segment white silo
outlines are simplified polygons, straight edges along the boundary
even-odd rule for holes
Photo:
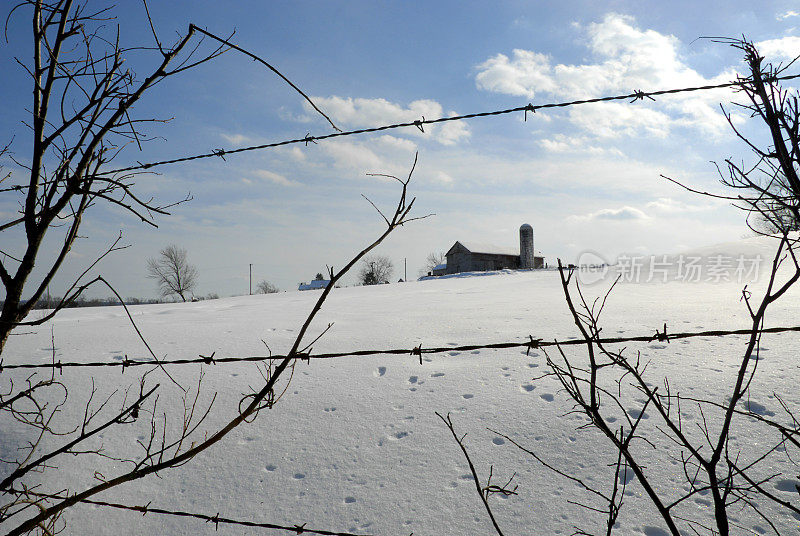
[[[532,226],[526,223],[520,227],[520,269],[534,269],[534,247],[533,230]]]

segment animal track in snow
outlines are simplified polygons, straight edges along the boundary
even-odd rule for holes
[[[757,402],[751,400],[746,402],[745,403],[745,408],[753,413],[761,415],[770,416],[775,416],[775,412],[769,410],[763,405]]]
[[[496,445],[501,445],[505,444],[506,440],[500,437],[496,437],[492,439],[492,443]]]
[[[462,397],[465,399],[470,399],[474,397],[474,395],[472,394],[462,394]]]
[[[355,503],[356,502],[356,498],[351,496],[348,496],[344,498],[344,503],[349,504]]]
[[[274,472],[277,468],[277,466],[273,464],[269,464],[264,467],[264,471],[270,472]]]
[[[305,478],[307,476],[303,473],[297,473],[293,475],[293,477],[294,479],[301,480]]]
[[[534,390],[535,386],[531,384],[527,383],[520,386],[520,390],[524,392],[530,392]]]
[[[540,395],[541,396],[539,397],[548,402],[552,402],[554,399],[554,395],[549,393],[544,393]]]
[[[383,377],[386,372],[387,368],[385,367],[378,367],[374,372],[373,374],[377,377]]]
[[[440,377],[445,376],[445,373],[441,372],[437,372],[432,374],[431,373],[431,377]]]
[[[797,481],[787,479],[783,479],[775,482],[775,488],[780,491],[792,493],[798,493],[798,489],[797,486],[800,485]]]

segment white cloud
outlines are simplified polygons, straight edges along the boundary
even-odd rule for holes
[[[641,210],[634,207],[626,206],[615,209],[609,208],[599,210],[595,212],[581,216],[571,216],[572,221],[590,221],[603,220],[618,221],[645,220],[649,219],[646,213]]]
[[[538,144],[550,153],[586,153],[594,155],[611,154],[622,157],[623,153],[618,149],[611,147],[602,147],[592,144],[592,141],[586,136],[569,136],[562,134],[555,134],[552,138],[539,140]]]
[[[513,59],[503,54],[498,54],[477,66],[479,72],[476,76],[476,83],[478,88],[490,91],[524,97],[532,99],[537,91],[556,92],[558,88],[557,82],[553,79],[549,56],[544,54],[520,49],[516,49],[512,51]]]
[[[413,141],[389,135],[382,135],[375,140],[380,144],[388,148],[402,151],[411,152],[415,151],[417,147]]]
[[[764,55],[767,61],[771,61],[792,60],[800,55],[800,37],[796,36],[787,36],[782,38],[767,40],[756,43],[756,47],[761,55]]]
[[[569,110],[569,117],[572,123],[589,133],[601,138],[614,138],[622,136],[632,137],[642,133],[658,138],[664,138],[668,136],[670,117],[665,113],[646,108],[635,108],[628,104],[616,103],[599,103],[574,107]]]
[[[800,13],[797,12],[793,10],[789,10],[785,12],[785,13],[777,15],[776,18],[778,20],[784,20],[791,17],[795,17],[800,16]]]
[[[476,85],[480,89],[533,99],[540,93],[554,99],[577,99],[629,93],[635,90],[651,90],[712,84],[732,79],[734,72],[728,70],[708,79],[688,66],[680,55],[680,42],[676,37],[638,28],[632,17],[610,13],[600,22],[574,27],[586,34],[588,50],[596,61],[579,64],[555,64],[550,56],[534,51],[514,50],[511,58],[500,53],[477,66]],[[597,137],[633,136],[642,134],[663,137],[675,126],[699,128],[708,133],[717,134],[725,130],[725,121],[716,110],[716,104],[731,93],[721,90],[658,98],[658,102],[646,101],[631,104],[622,102],[575,106],[569,109],[569,119]]]
[[[648,202],[644,207],[649,211],[654,211],[666,214],[672,214],[692,212],[701,212],[710,210],[712,206],[711,204],[699,205],[691,205],[666,197],[661,197],[654,201]]]
[[[320,147],[323,152],[333,159],[334,165],[338,168],[354,172],[360,175],[366,172],[372,172],[387,173],[387,167],[383,159],[370,149],[356,142],[347,141],[340,139],[335,139],[321,145]]]
[[[221,137],[231,144],[237,146],[243,146],[248,144],[252,142],[252,138],[249,137],[242,134],[221,134]]]
[[[297,186],[301,184],[299,182],[290,180],[283,176],[277,173],[267,170],[260,169],[254,171],[252,174],[260,178],[274,183],[283,186]],[[244,182],[249,183],[248,180]]]
[[[434,175],[434,179],[438,182],[445,184],[452,184],[454,181],[453,177],[443,171],[437,171]]]
[[[313,97],[312,100],[341,127],[354,128],[367,128],[384,124],[410,122],[424,118],[429,119],[445,117],[442,105],[435,101],[426,99],[413,101],[406,107],[381,98],[371,99],[334,96],[330,97]],[[434,140],[444,145],[451,145],[469,137],[469,128],[462,122],[455,121],[434,125],[423,125],[424,132],[412,127],[404,130],[403,133]],[[450,111],[447,116],[458,115]],[[306,109],[311,110],[310,105],[306,104]]]

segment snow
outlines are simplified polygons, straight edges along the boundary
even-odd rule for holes
[[[288,525],[307,523],[308,528],[375,534],[490,534],[492,530],[461,451],[435,413],[450,414],[484,483],[492,464],[495,483],[502,484],[514,473],[519,496],[490,498],[499,526],[508,534],[572,534],[575,526],[603,533],[604,516],[570,504],[569,500],[601,506],[577,486],[545,468],[492,430],[505,434],[557,467],[607,491],[614,482],[613,451],[596,430],[588,429],[554,379],[541,376],[547,368],[542,350],[513,349],[424,354],[423,364],[413,355],[339,358],[298,363],[285,394],[274,408],[262,410],[255,422],[244,425],[184,466],[99,494],[98,499]],[[310,329],[309,341],[333,321],[331,330],[314,345],[313,353],[366,349],[452,346],[542,338],[568,340],[578,335],[566,306],[556,271],[502,271],[433,278],[424,281],[334,290]],[[186,303],[133,306],[132,316],[158,356],[169,358],[260,355],[286,352],[320,293],[291,292]],[[665,283],[620,282],[610,297],[601,321],[608,336],[652,334],[666,322],[672,332],[749,327],[739,281],[669,281]],[[141,358],[148,355],[120,307],[65,310],[50,322],[11,337],[3,357],[5,364],[50,361],[53,350],[60,361]],[[682,394],[724,401],[738,366],[745,338],[727,337],[633,344],[626,349],[652,361],[647,373],[652,384],[661,384],[665,375]],[[271,532],[153,514],[142,514],[82,505],[66,512],[67,534],[267,534]],[[794,408],[799,406],[797,333],[764,335],[758,372],[752,386],[750,409],[763,415],[782,414],[777,395]],[[213,431],[234,414],[241,396],[264,383],[254,363],[235,363],[201,366],[170,366],[169,371],[183,386],[195,388],[202,368],[201,405],[218,395],[203,431]],[[65,369],[59,379],[70,388],[70,401],[59,417],[62,431],[80,423],[93,378],[97,402],[117,390],[108,408],[119,408],[125,388],[138,391],[139,370],[113,368]],[[91,484],[96,470],[109,479],[127,467],[108,458],[63,456],[53,460],[54,467],[25,481],[52,490],[79,490]],[[628,485],[617,535],[667,534],[635,479],[621,475]],[[683,473],[673,447],[657,440],[658,449],[640,448],[648,469],[665,493],[682,491]],[[109,430],[98,440],[111,456],[131,455],[148,432],[149,420]],[[160,384],[159,412],[165,412],[172,430],[183,414],[178,390],[158,368],[147,377],[147,385]],[[785,473],[769,485],[780,497],[798,502],[793,486],[798,469],[778,454],[768,459],[769,469]],[[770,308],[767,325],[794,325],[800,316],[800,290],[794,289]],[[14,458],[27,432],[5,417],[0,422],[0,458]],[[768,531],[768,526],[751,510],[732,512],[743,533]],[[773,438],[751,435],[752,422],[742,422],[734,434],[749,448],[758,448]],[[780,531],[798,529],[798,519],[761,502]],[[706,494],[687,500],[684,512],[703,517],[711,502]],[[4,390],[12,378],[19,382],[29,374],[5,370],[0,377]],[[584,288],[588,296],[603,295],[608,285],[602,281]],[[653,432],[658,420],[650,414],[641,422]],[[626,399],[632,415],[639,411],[641,400]],[[697,409],[685,408],[686,419],[699,419]],[[771,254],[761,238],[752,246]],[[582,352],[576,346],[569,354],[579,361]],[[60,445],[64,439],[49,439],[49,447]],[[757,292],[764,280],[749,285]]]

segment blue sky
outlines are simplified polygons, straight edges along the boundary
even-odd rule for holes
[[[191,193],[194,200],[157,219],[157,230],[114,208],[98,205],[89,212],[67,267],[50,292],[56,294],[122,231],[129,248],[109,258],[93,272],[107,276],[124,296],[154,296],[157,290],[145,276],[146,259],[171,242],[186,247],[200,274],[199,294],[240,295],[248,290],[248,266],[252,262],[254,282],[264,278],[289,291],[329,265],[338,267],[381,232],[382,220],[360,194],[387,208],[395,201],[396,185],[365,173],[406,174],[418,150],[419,161],[412,185],[418,214],[437,214],[398,231],[377,252],[393,259],[399,279],[406,258],[409,277],[414,277],[430,251],[446,251],[456,239],[514,246],[520,223],[533,225],[536,245],[551,263],[592,249],[611,259],[619,253],[664,253],[735,239],[747,234],[743,214],[728,205],[683,192],[659,176],[665,174],[702,189],[721,190],[712,161],[750,158],[726,125],[718,107],[732,99],[730,91],[715,91],[660,98],[654,101],[573,107],[527,117],[516,114],[429,127],[424,134],[413,128],[351,137],[162,167],[136,180],[140,192],[169,202]],[[150,9],[159,35],[168,43],[191,22],[220,35],[236,31],[233,41],[277,66],[345,130],[417,119],[624,93],[729,81],[743,65],[735,50],[699,36],[748,36],[775,62],[800,54],[800,4],[787,1],[753,2],[257,2],[150,2]],[[156,140],[121,153],[115,166],[331,132],[330,127],[275,75],[247,58],[232,52],[158,86],[136,106],[137,117],[173,118],[170,122],[144,128]],[[30,61],[28,13],[19,12],[10,19],[8,41],[0,50],[4,77],[0,93],[0,126],[18,161],[29,159],[29,134],[22,125],[30,98],[29,82],[12,58]],[[115,9],[124,44],[153,44],[141,3],[127,0]],[[130,59],[135,72],[143,75],[155,58],[142,53]],[[6,232],[0,249],[19,252],[21,237]],[[0,216],[6,219],[16,211],[16,199],[0,198]],[[734,118],[752,136],[761,136],[759,126],[736,114]],[[5,168],[20,173],[8,159]]]

